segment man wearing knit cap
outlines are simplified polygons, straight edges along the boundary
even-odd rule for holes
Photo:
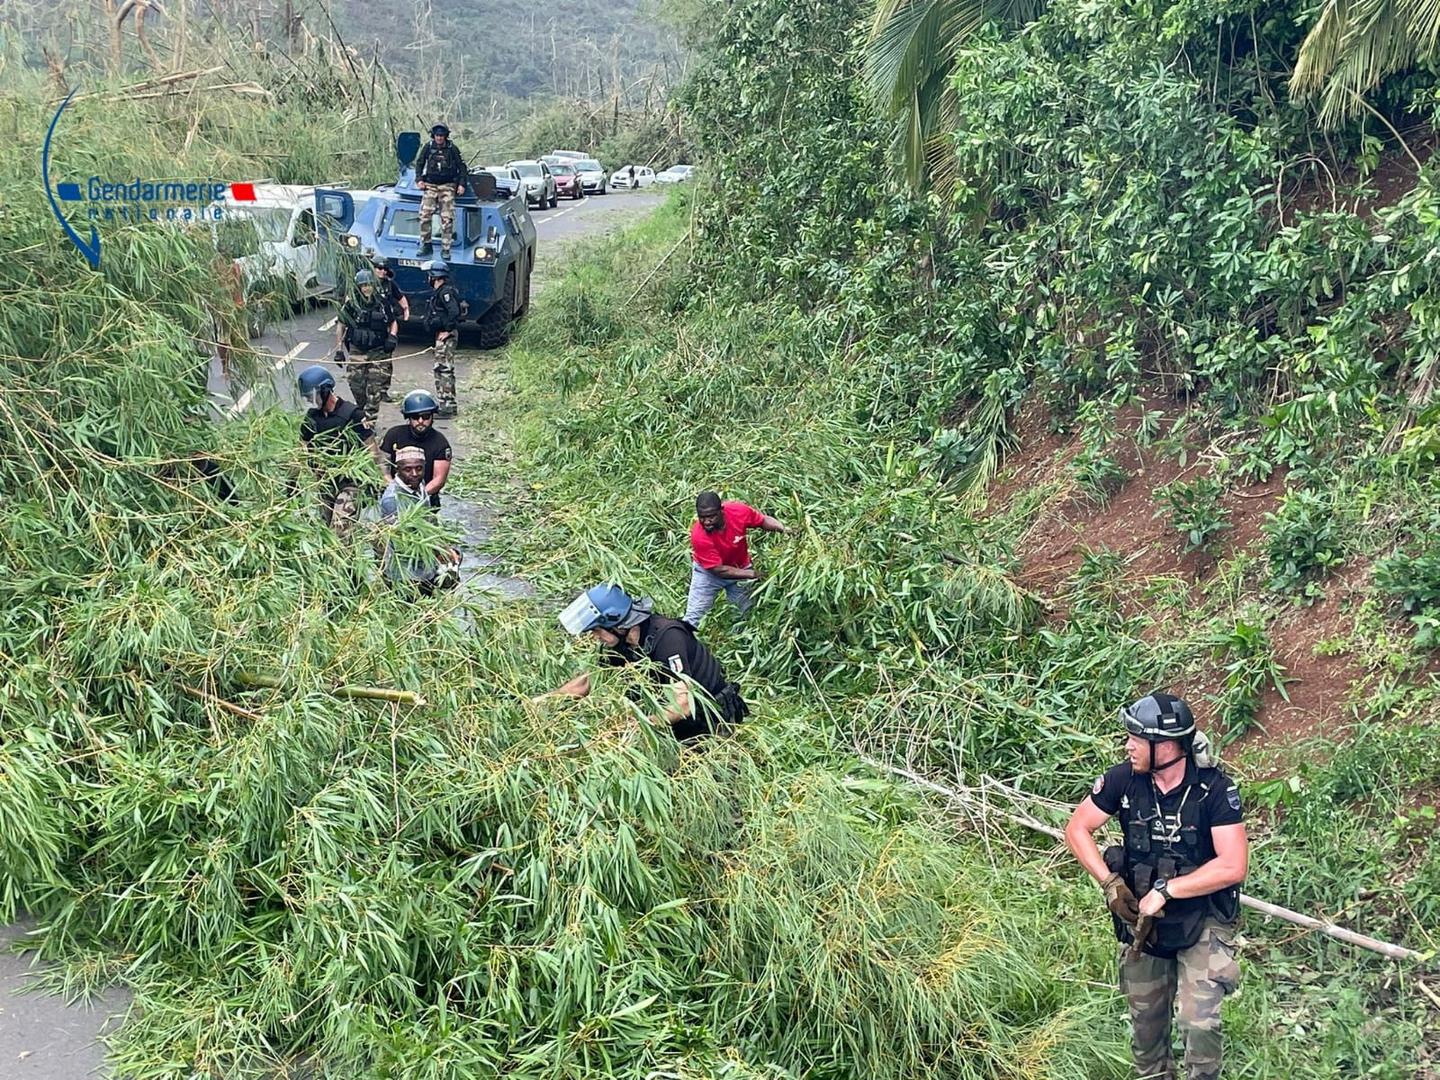
[[[722,501],[717,492],[704,491],[696,499],[697,519],[691,527],[692,573],[685,617],[686,622],[697,628],[723,590],[741,616],[748,611],[752,602],[749,592],[760,575],[751,562],[746,535],[751,527],[782,534],[788,531],[781,522],[740,501]]]

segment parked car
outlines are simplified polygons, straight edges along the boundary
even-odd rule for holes
[[[683,183],[692,179],[694,167],[686,164],[677,164],[655,175],[655,182],[661,184]]]
[[[332,292],[331,274],[323,263],[318,243],[315,188],[295,185],[255,184],[255,199],[238,203],[228,191],[221,201],[211,205],[210,226],[217,253],[232,262],[233,274],[240,287],[242,301],[248,312],[251,335],[259,334],[268,320],[259,298],[269,296],[282,305],[295,306]],[[357,206],[362,206],[375,194],[369,190],[348,193]]]
[[[501,165],[484,166],[484,171],[489,173],[496,178],[497,189],[502,189],[512,196],[519,193],[524,187],[523,179],[516,169]]]
[[[507,163],[507,167],[515,169],[520,176],[524,187],[527,205],[532,204],[537,208],[554,207],[558,204],[555,182],[548,165],[538,160],[515,160]]]
[[[628,165],[617,169],[611,174],[610,183],[610,191],[642,188],[655,183],[655,174],[653,169],[639,165]],[[633,177],[631,172],[633,168]]]
[[[593,193],[597,195],[606,194],[607,175],[601,164],[593,158],[582,158],[573,163],[580,177],[582,188],[585,193]]]
[[[578,172],[570,162],[560,162],[550,167],[555,184],[557,197],[561,196],[579,200],[584,195]]]

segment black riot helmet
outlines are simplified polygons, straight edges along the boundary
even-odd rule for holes
[[[1120,719],[1128,732],[1152,742],[1169,739],[1189,741],[1196,729],[1195,718],[1189,706],[1184,700],[1167,693],[1156,691],[1120,710]]]
[[[1165,741],[1178,741],[1183,753],[1183,758],[1192,760],[1196,726],[1194,715],[1184,700],[1167,693],[1156,691],[1121,709],[1120,718],[1127,732],[1148,742],[1149,771],[1153,772],[1156,767],[1156,746]]]

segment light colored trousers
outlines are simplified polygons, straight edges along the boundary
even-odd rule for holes
[[[749,591],[754,582],[727,579],[717,576],[696,563],[692,562],[692,575],[684,620],[693,627],[698,627],[700,622],[713,606],[719,594],[723,591],[742,616],[751,608],[753,601]]]

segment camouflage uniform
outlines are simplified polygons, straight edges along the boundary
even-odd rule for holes
[[[346,348],[363,352],[363,359],[352,353],[347,365],[347,378],[355,403],[364,414],[367,423],[373,427],[377,421],[380,405],[388,393],[393,377],[393,368],[388,338],[389,325],[399,320],[400,312],[378,288],[369,299],[358,293],[343,302],[337,317],[344,328],[342,340]]]
[[[1145,1080],[1175,1080],[1171,1040],[1171,1011],[1177,996],[1179,1006],[1178,1021],[1184,1043],[1184,1061],[1187,1080],[1217,1080],[1221,1075],[1221,1006],[1224,998],[1238,987],[1240,976],[1235,944],[1236,924],[1207,919],[1198,942],[1169,959],[1143,953],[1132,955],[1129,946],[1121,945],[1120,987],[1127,1000],[1132,1022],[1132,1047],[1137,1076]]]
[[[380,405],[386,399],[393,377],[393,365],[390,352],[385,348],[368,350],[363,361],[352,357],[347,366],[347,379],[353,398],[364,414],[367,423],[373,427],[377,421]]]
[[[432,220],[438,208],[441,231],[441,257],[448,259],[451,254],[451,247],[454,233],[456,184],[442,184],[428,183],[422,195],[420,214],[420,244],[428,249],[432,242]]]
[[[457,398],[455,380],[454,357],[459,341],[458,327],[462,314],[462,306],[458,291],[446,280],[432,291],[425,319],[427,328],[437,335],[434,348],[435,358],[433,368],[437,399],[441,415],[454,416],[457,410]]]
[[[450,411],[457,408],[457,396],[454,363],[454,357],[458,340],[458,332],[450,332],[445,338],[437,338],[435,346],[435,357],[433,368],[437,400],[442,411]]]
[[[455,202],[458,187],[465,183],[466,171],[463,156],[452,141],[440,147],[433,140],[422,148],[415,162],[415,179],[425,184],[420,209],[420,243],[422,251],[429,251],[432,240],[432,219],[438,209],[441,222],[441,245],[443,258],[449,258],[454,232]]]
[[[346,482],[336,490],[323,498],[321,514],[325,524],[331,527],[338,537],[345,538],[353,527],[358,517],[358,504],[360,493],[358,485]]]

